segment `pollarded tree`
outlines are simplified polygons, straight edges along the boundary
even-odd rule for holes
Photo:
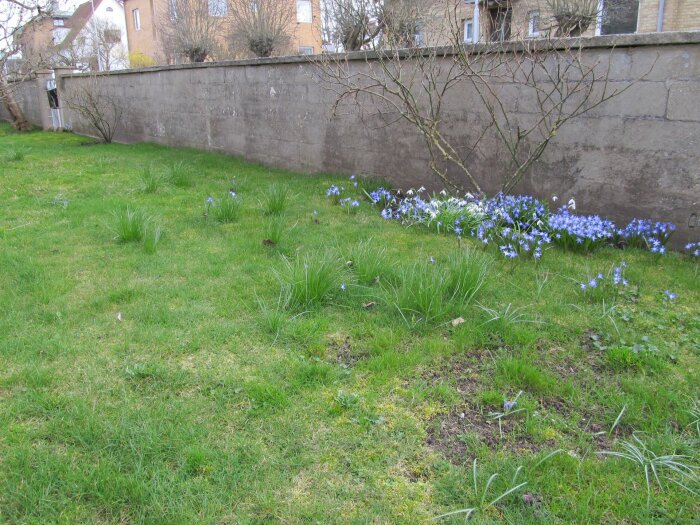
[[[228,5],[226,0],[169,0],[169,12],[160,23],[164,48],[172,55],[185,56],[191,62],[202,62],[214,56],[218,46],[218,41],[224,31],[224,18],[228,13]]]
[[[290,41],[291,33],[295,19],[295,3],[291,0],[230,0],[231,8],[229,15],[231,20],[230,31],[230,39],[234,49],[243,49],[252,53],[257,57],[268,57],[286,47]]]
[[[28,32],[33,31],[34,23],[50,15],[50,10],[53,3],[49,0],[1,0],[0,5],[0,100],[4,105],[11,117],[13,126],[19,131],[26,131],[31,129],[31,125],[25,116],[14,95],[14,84],[31,76],[42,64],[24,60],[18,68],[11,67],[12,60],[17,58],[21,55],[22,37],[29,38]]]

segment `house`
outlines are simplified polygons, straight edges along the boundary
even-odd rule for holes
[[[23,59],[35,65],[48,67],[58,65],[71,67],[83,71],[102,71],[128,68],[128,45],[123,4],[118,0],[90,0],[81,4],[72,12],[55,10],[24,27],[19,37],[21,50]]]
[[[499,41],[512,39],[542,37],[556,32],[557,23],[549,0],[454,0],[448,9],[432,8],[430,15],[422,24],[422,39],[432,45],[444,45],[450,42],[450,25],[458,25],[465,42]],[[596,15],[576,33],[584,36],[658,32],[700,30],[700,0],[598,0],[597,7],[592,3]],[[444,5],[444,0],[430,0],[435,5]]]
[[[151,64],[178,63],[184,59],[166,49],[163,40],[163,26],[169,18],[175,16],[176,2],[172,0],[125,0],[126,27],[132,61],[142,65]],[[277,0],[281,2],[289,2],[295,17],[290,22],[288,32],[290,39],[286,49],[278,50],[277,54],[291,55],[320,53],[322,49],[321,32],[321,0]],[[231,22],[231,14],[229,10],[234,8],[225,0],[202,0],[208,3],[209,16],[221,17],[224,26]],[[217,58],[238,58],[244,55],[231,49],[231,35],[224,31],[218,37],[219,49],[224,51]],[[256,2],[250,1],[250,6],[253,10]]]

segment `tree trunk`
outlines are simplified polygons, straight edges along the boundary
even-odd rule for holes
[[[0,74],[0,98],[8,111],[12,120],[12,125],[19,131],[28,131],[32,129],[32,126],[26,118],[21,108],[17,102],[8,83],[6,78]]]

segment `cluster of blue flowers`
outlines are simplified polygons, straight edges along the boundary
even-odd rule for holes
[[[597,215],[577,215],[570,213],[569,208],[565,206],[549,217],[549,227],[552,234],[553,242],[567,249],[578,251],[591,251],[600,245],[613,239],[616,229],[614,223]]]
[[[624,240],[628,246],[647,249],[654,253],[658,253],[662,254],[666,253],[666,245],[676,228],[674,224],[670,223],[655,222],[645,219],[634,219],[623,229],[618,231],[619,237]]]
[[[694,243],[690,243],[686,244],[685,248],[689,253],[690,254],[695,257],[700,257],[700,242],[696,242]]]
[[[497,243],[501,253],[506,257],[512,259],[522,256],[531,256],[536,259],[541,259],[544,247],[552,241],[548,229],[548,213],[545,205],[531,196],[515,196],[499,194],[493,198],[484,200],[485,218],[475,231],[476,237],[485,244]]]
[[[497,246],[501,254],[510,259],[525,257],[540,259],[548,245],[555,244],[565,249],[587,252],[606,244],[642,248],[658,254],[666,254],[666,245],[676,228],[672,223],[655,222],[647,219],[634,219],[623,229],[618,229],[613,222],[598,215],[577,215],[571,211],[575,206],[574,199],[551,215],[545,204],[531,196],[498,194],[491,198],[477,198],[468,193],[464,198],[449,196],[443,191],[440,196],[422,197],[425,188],[407,191],[405,195],[394,193],[383,187],[366,194],[372,204],[382,206],[381,216],[388,220],[398,220],[405,224],[420,224],[435,229],[440,233],[453,233],[459,237],[470,235],[485,244]],[[332,184],[325,195],[343,206],[358,208],[360,202],[349,197],[341,199],[344,188]],[[693,256],[700,257],[700,242],[687,244],[686,248]]]

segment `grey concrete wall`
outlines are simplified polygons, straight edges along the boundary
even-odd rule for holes
[[[335,96],[314,78],[315,68],[302,57],[279,58],[151,68],[104,74],[103,81],[123,105],[127,124],[116,137],[123,142],[151,141],[174,146],[187,146],[228,153],[274,166],[305,172],[363,173],[385,177],[400,188],[424,185],[439,190],[443,185],[430,173],[427,149],[417,132],[407,124],[384,125],[375,115],[362,118],[350,108],[341,116],[332,116],[330,109]],[[672,221],[678,225],[676,243],[700,239],[700,76],[700,32],[588,38],[584,52],[586,61],[607,60],[611,44],[615,44],[610,79],[615,87],[623,87],[644,74],[655,61],[652,72],[619,97],[562,128],[529,177],[518,190],[549,200],[553,194],[564,200],[575,197],[580,211],[601,213],[621,223],[633,217]],[[450,94],[444,114],[450,135],[455,143],[466,143],[474,137],[474,122],[484,118],[483,108],[467,90]],[[499,168],[502,164],[498,143],[491,140],[485,156],[472,160],[474,170],[486,191],[495,193],[500,187]],[[59,80],[59,90],[69,94],[88,79],[82,75],[68,75]],[[512,90],[504,97],[515,114],[523,118],[521,94]],[[351,56],[352,67],[358,70],[369,67],[362,56]],[[86,124],[73,117],[74,130],[80,133],[93,134]]]
[[[38,89],[36,79],[31,79],[25,81],[12,84],[12,91],[18,103],[23,110],[28,120],[33,124],[38,126],[42,126],[42,106],[38,98]],[[0,119],[5,120],[10,120],[9,114],[5,108],[4,104],[0,103]],[[43,95],[46,96],[45,92]]]

